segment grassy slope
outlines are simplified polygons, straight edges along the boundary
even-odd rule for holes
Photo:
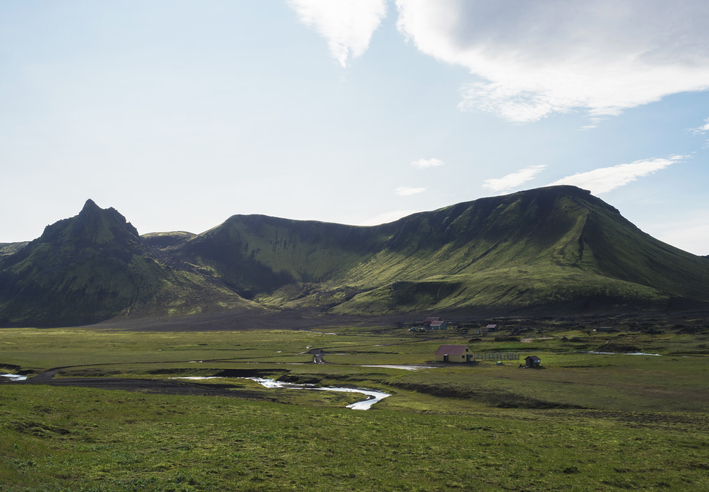
[[[19,242],[17,243],[0,243],[0,258],[4,256],[8,256],[14,254],[19,251],[26,246],[29,242]]]
[[[668,307],[672,296],[686,296],[694,299],[709,300],[709,267],[704,260],[666,245],[641,232],[605,203],[576,188],[554,187],[475,201],[408,217],[394,223],[372,228],[355,228],[365,240],[350,242],[347,247],[319,242],[317,236],[305,245],[313,251],[319,251],[318,261],[334,257],[340,260],[330,275],[310,275],[323,283],[316,289],[287,287],[260,300],[290,306],[337,303],[336,312],[347,313],[364,312],[371,313],[475,307],[513,308],[575,301],[577,310],[592,306],[628,305],[635,307]],[[267,265],[285,259],[257,253],[255,258]],[[305,267],[316,267],[316,263],[301,262],[300,279],[307,277]]]
[[[302,222],[263,216],[234,216],[218,227],[185,244],[182,250],[183,256],[214,271],[223,281],[244,295],[251,296],[263,293],[269,293],[282,286],[295,283],[317,283],[341,276],[381,246],[380,236],[372,229],[317,222]]]
[[[709,299],[709,272],[707,262],[701,257],[693,255],[664,243],[644,233],[618,214],[607,214],[603,220],[590,221],[584,235],[585,246],[592,251],[596,260],[598,270],[612,277],[654,287],[671,294],[696,299]],[[591,207],[592,214],[601,215],[600,206]]]

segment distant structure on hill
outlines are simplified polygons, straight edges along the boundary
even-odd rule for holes
[[[430,329],[433,330],[446,330],[447,328],[448,322],[446,321],[435,321],[430,324]]]
[[[425,330],[447,330],[448,322],[439,317],[429,317],[424,321],[422,329]]]
[[[498,325],[496,324],[488,324],[486,327],[486,331],[489,332],[497,332],[498,330]]]
[[[441,345],[435,354],[435,360],[438,362],[443,362],[464,363],[474,361],[474,355],[466,345],[445,345]]]

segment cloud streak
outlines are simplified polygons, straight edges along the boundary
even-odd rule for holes
[[[424,192],[427,189],[423,187],[406,187],[402,186],[395,189],[395,193],[400,196],[410,196]]]
[[[484,181],[483,188],[488,189],[494,192],[505,191],[515,188],[532,179],[546,167],[545,165],[535,165],[520,170],[502,177],[503,178],[489,179]]]
[[[709,2],[689,0],[582,0],[542,2],[511,0],[486,1],[482,0],[396,0],[399,15],[397,27],[420,51],[448,63],[463,66],[479,79],[463,87],[460,109],[488,111],[514,122],[533,122],[555,113],[565,113],[581,107],[593,118],[619,114],[623,110],[656,101],[670,94],[709,89],[709,30],[705,27],[709,14]]]
[[[560,185],[573,185],[590,191],[594,194],[600,194],[605,193],[634,181],[638,178],[651,174],[683,160],[686,156],[671,156],[668,158],[659,158],[648,160],[640,160],[630,163],[622,164],[611,167],[601,168],[588,172],[575,174],[561,179],[550,184],[549,186]]]
[[[313,29],[326,39],[330,53],[343,67],[347,67],[349,60],[361,56],[368,48],[372,36],[386,14],[386,0],[288,0],[288,4],[297,14],[300,21]]]
[[[411,163],[411,165],[420,169],[424,169],[426,168],[443,166],[444,162],[438,159],[432,159],[420,159]]]
[[[709,118],[707,118],[704,125],[694,130],[694,133],[703,133],[709,131]]]

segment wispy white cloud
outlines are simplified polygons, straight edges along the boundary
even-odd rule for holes
[[[709,118],[707,118],[704,125],[694,130],[694,133],[703,133],[709,131]]]
[[[594,194],[600,194],[605,193],[634,181],[639,177],[646,176],[683,160],[687,156],[671,156],[668,158],[659,158],[648,160],[640,160],[630,163],[622,164],[611,167],[601,168],[591,171],[583,173],[578,173],[561,179],[550,184],[549,186],[558,185],[573,185],[590,191]]]
[[[360,56],[367,50],[372,36],[386,14],[386,0],[287,0],[289,5],[296,11],[301,22],[314,29],[327,40],[328,46],[331,54],[343,67],[347,66],[349,60]]]
[[[392,222],[412,214],[418,212],[414,210],[397,210],[383,213],[362,222],[356,225],[371,226],[388,223]]]
[[[400,196],[409,196],[421,193],[427,190],[423,187],[412,188],[414,187],[406,187],[402,186],[395,189],[395,193]]]
[[[433,158],[431,159],[420,159],[412,162],[411,165],[418,168],[422,169],[426,168],[443,166],[444,162],[438,159]]]
[[[707,90],[709,86],[709,30],[705,27],[709,14],[709,2],[692,0],[581,0],[541,2],[512,0],[485,1],[481,0],[395,0],[399,13],[398,28],[423,52],[445,62],[464,66],[480,79],[463,88],[460,109],[489,111],[511,121],[532,122],[554,113],[563,113],[578,108],[586,109],[591,117],[615,115],[628,108],[656,101],[667,95],[681,92]]]
[[[482,186],[494,192],[505,191],[515,188],[532,179],[547,166],[544,165],[537,165],[528,167],[507,175],[501,178],[491,179],[485,180]]]

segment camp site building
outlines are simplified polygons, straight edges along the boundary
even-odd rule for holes
[[[474,355],[466,345],[441,345],[435,354],[435,361],[440,362],[447,362],[462,363],[474,361]]]
[[[446,330],[447,328],[448,322],[446,321],[434,321],[430,323],[430,329],[433,330]]]
[[[525,368],[535,368],[540,367],[541,361],[540,357],[534,356],[529,356],[525,358]]]

